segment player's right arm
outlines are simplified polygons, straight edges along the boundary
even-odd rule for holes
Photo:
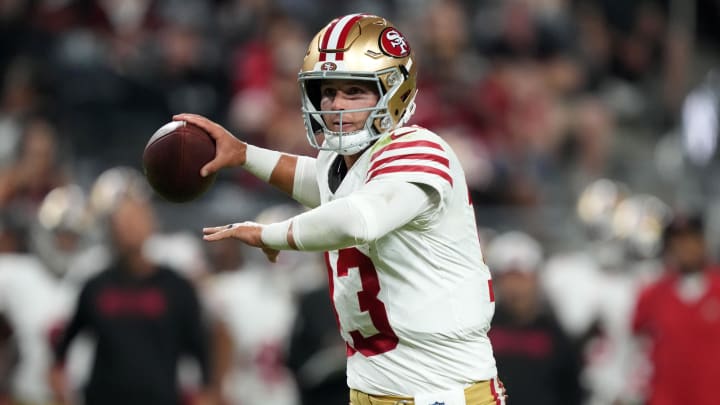
[[[177,114],[172,119],[190,122],[206,130],[214,138],[216,145],[216,154],[214,159],[206,164],[201,170],[201,175],[206,176],[216,172],[225,167],[242,167],[260,179],[276,187],[307,207],[314,208],[320,204],[319,188],[316,178],[315,159],[309,157],[285,154],[275,151],[257,147],[241,141],[220,125],[204,117],[194,114]]]

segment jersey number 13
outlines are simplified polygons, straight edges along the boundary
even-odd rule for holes
[[[373,325],[378,332],[370,336],[363,336],[358,329],[349,331],[353,343],[348,351],[350,355],[357,351],[366,356],[370,356],[387,352],[397,347],[398,339],[390,324],[384,303],[378,297],[380,286],[377,272],[371,260],[357,249],[353,248],[347,248],[338,250],[337,269],[337,278],[347,277],[350,271],[359,271],[362,288],[357,294],[360,311],[367,312]],[[334,292],[333,271],[328,252],[325,256],[328,271],[331,299]],[[333,299],[333,307],[337,320],[337,312]]]

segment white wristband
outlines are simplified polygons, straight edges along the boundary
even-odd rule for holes
[[[282,222],[265,225],[262,230],[261,237],[262,242],[267,246],[274,249],[283,250],[291,249],[288,240],[288,231],[291,223],[291,219]]]
[[[263,181],[268,182],[274,169],[278,162],[282,154],[279,152],[257,147],[249,144],[247,144],[246,155],[246,160],[243,167],[250,172]]]

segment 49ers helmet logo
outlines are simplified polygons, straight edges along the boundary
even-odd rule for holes
[[[410,47],[403,34],[396,29],[391,27],[389,27],[382,31],[380,38],[380,47],[382,51],[390,56],[400,58],[407,57],[410,53]]]
[[[333,71],[337,70],[337,64],[336,64],[332,62],[325,62],[321,65],[320,69],[324,71]]]

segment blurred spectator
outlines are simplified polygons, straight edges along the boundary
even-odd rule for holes
[[[45,380],[50,362],[51,356],[47,340],[49,331],[60,310],[58,306],[58,290],[56,277],[50,273],[38,259],[29,254],[5,254],[0,256],[0,312],[3,312],[15,335],[19,357],[16,367],[12,371],[8,383],[13,401],[20,403],[44,404],[51,403],[52,397]]]
[[[294,374],[298,385],[302,404],[307,405],[324,403],[331,404],[341,404],[347,402],[349,395],[346,379],[346,345],[339,335],[336,317],[328,303],[330,299],[327,284],[323,283],[301,293],[297,300],[297,312],[289,345],[289,352],[288,363]]]
[[[650,360],[652,368],[648,391],[647,405],[690,403],[700,405],[717,403],[717,382],[720,377],[720,367],[716,359],[720,358],[720,346],[717,341],[720,336],[720,275],[717,266],[713,264],[707,250],[702,217],[680,214],[666,227],[664,235],[664,257],[667,268],[663,277],[643,290],[637,302],[633,324],[635,332],[648,339]]]
[[[178,380],[178,362],[185,352],[195,358],[202,373],[203,388],[209,389],[210,375],[208,355],[209,351],[206,326],[201,318],[201,308],[193,285],[184,278],[168,268],[155,265],[143,255],[143,246],[153,232],[156,221],[152,209],[147,201],[125,197],[118,200],[109,219],[110,232],[116,259],[109,267],[89,280],[82,289],[72,318],[54,346],[56,362],[50,375],[51,386],[58,402],[65,403],[70,401],[63,365],[71,342],[81,331],[88,330],[94,334],[97,341],[95,356],[90,378],[84,392],[84,404],[180,404],[182,395]],[[207,393],[200,393],[197,404],[203,404],[208,400]]]
[[[253,38],[240,46],[234,53],[232,61],[233,88],[234,94],[229,113],[230,125],[244,135],[244,139],[264,146],[281,149],[293,153],[308,154],[311,150],[303,136],[304,126],[300,110],[297,74],[306,47],[308,35],[303,26],[288,16],[280,14],[268,16],[267,26]]]
[[[77,184],[70,184],[65,186],[58,187],[49,192],[38,209],[37,218],[31,225],[29,242],[31,250],[56,277],[60,278],[64,276],[77,259],[84,251],[90,242],[88,235],[92,224],[88,214],[85,194]]]
[[[582,339],[589,334],[597,317],[598,309],[602,300],[602,292],[595,287],[604,280],[604,271],[611,268],[616,269],[621,268],[623,259],[619,240],[613,237],[612,224],[616,206],[630,194],[625,184],[607,179],[602,179],[589,183],[576,199],[576,207],[577,220],[581,227],[580,234],[576,236],[577,244],[563,245],[562,249],[549,256],[545,264],[545,268],[541,275],[542,284],[547,293],[547,297],[564,329],[576,339]]]
[[[576,348],[557,322],[549,306],[545,305],[536,274],[543,264],[542,249],[538,242],[525,233],[514,231],[498,235],[489,243],[486,256],[488,265],[493,273],[494,286],[496,293],[496,309],[489,335],[493,345],[499,372],[514,404],[581,405],[582,393],[579,382],[580,358]]]
[[[12,399],[10,382],[18,361],[17,339],[14,335],[14,332],[5,315],[4,312],[0,311],[0,405],[10,405]]]
[[[328,305],[328,292],[327,287],[319,287],[315,289],[303,292],[298,298],[297,304],[298,308],[289,348],[288,363],[294,374],[300,391],[301,404],[306,405],[324,403],[342,404],[346,402],[349,394],[345,374],[346,349],[345,344],[337,334],[337,324],[332,309]]]
[[[641,377],[627,374],[627,365],[637,361],[637,347],[625,345],[638,286],[658,274],[654,241],[632,254],[628,249],[634,238],[646,244],[640,225],[625,217],[626,237],[616,235],[612,223],[628,190],[620,191],[598,234],[591,235],[572,213],[578,193],[598,178],[611,178],[643,192],[656,194],[671,205],[704,207],[708,213],[706,243],[714,244],[720,222],[713,217],[720,193],[718,183],[718,50],[720,5],[717,1],[519,0],[135,0],[129,1],[9,0],[0,5],[0,252],[0,301],[16,300],[7,316],[16,332],[21,357],[10,387],[18,400],[39,402],[49,395],[35,371],[40,358],[25,346],[39,344],[48,311],[69,312],[83,283],[114,260],[100,222],[89,224],[79,241],[69,232],[49,232],[36,224],[35,213],[50,189],[72,182],[86,187],[107,167],[138,164],[140,152],[150,134],[174,112],[189,111],[216,117],[256,144],[307,155],[295,77],[308,35],[331,18],[349,12],[378,13],[404,25],[419,58],[434,67],[420,75],[419,107],[411,123],[435,127],[459,154],[475,204],[478,225],[524,230],[538,236],[550,260],[539,276],[562,326],[584,345],[586,364],[581,375],[591,404],[606,404],[620,397],[628,401],[627,387]],[[180,207],[154,200],[168,229],[161,229],[145,245],[149,259],[197,280],[208,275],[195,229],[209,212],[243,210],[252,216],[277,196],[249,181],[236,191],[244,203],[222,204],[227,179],[221,177],[206,198]],[[296,334],[289,361],[294,368],[324,351],[316,337],[316,320],[335,338],[334,319],[324,319],[325,287],[317,285],[315,264],[281,254],[290,274],[285,280],[300,298]],[[76,359],[93,353],[68,356],[70,386],[82,380],[88,365],[77,365]],[[83,251],[64,258],[54,242]],[[61,301],[50,300],[57,283],[61,283]],[[649,156],[657,146],[657,169]],[[670,141],[654,144],[661,133]],[[17,386],[32,387],[32,396]]]
[[[36,209],[48,192],[58,186],[65,184],[68,180],[66,169],[61,161],[56,127],[47,118],[37,116],[28,119],[24,124],[22,137],[19,142],[17,155],[15,161],[8,167],[3,168],[0,172],[0,207],[13,207],[19,215],[24,215],[29,222],[34,217]]]
[[[214,273],[204,280],[204,297],[216,326],[216,340],[227,349],[217,348],[216,357],[224,364],[218,364],[222,377],[221,384],[223,397],[232,404],[263,404],[294,405],[299,403],[298,388],[288,366],[288,347],[295,311],[295,293],[317,283],[317,266],[309,270],[309,265],[319,265],[312,258],[318,256],[297,252],[283,252],[274,265],[269,266],[264,258],[255,251],[227,240],[208,243],[207,248]],[[261,223],[269,223],[301,211],[298,204],[279,204],[270,206],[259,213],[255,220]],[[347,392],[343,399],[347,401]]]
[[[204,295],[213,319],[226,331],[230,346],[224,356],[215,356],[226,364],[224,377],[221,383],[223,397],[233,404],[260,405],[264,404],[293,405],[297,403],[297,393],[292,377],[285,365],[286,345],[294,312],[291,292],[282,278],[286,276],[282,270],[258,263],[246,262],[234,241],[220,241],[209,246],[212,264],[217,273],[205,279]]]
[[[599,98],[587,96],[581,99],[576,100],[569,113],[571,117],[568,130],[569,136],[564,145],[567,149],[563,151],[564,155],[558,156],[565,165],[564,169],[570,174],[568,181],[571,190],[576,194],[580,192],[582,188],[594,181],[613,174],[613,160],[611,155],[615,140],[616,132],[614,117],[608,108]]]
[[[299,393],[299,402],[304,405],[324,403],[338,404],[347,402],[349,397],[346,374],[346,345],[338,333],[338,323],[330,304],[326,266],[320,254],[314,253],[285,251],[279,256],[277,261],[273,266],[276,272],[280,273],[284,280],[288,280],[294,293],[294,317],[291,323],[291,330],[287,340],[287,366],[293,373]],[[301,206],[294,204],[280,204],[265,210],[256,219],[261,223],[269,223],[301,213]]]
[[[0,210],[0,254],[23,253],[27,252],[27,224],[23,224],[20,219],[16,216],[12,210],[7,209],[3,210]]]
[[[469,36],[465,12],[461,3],[455,0],[428,1],[429,7],[418,17],[419,21],[407,25],[410,31],[406,34],[411,38],[415,36],[419,39],[415,43],[422,49],[416,53],[422,64],[437,67],[428,70],[418,77],[418,94],[417,109],[411,120],[414,124],[438,129],[440,135],[450,131],[462,132],[462,136],[475,140],[479,135],[471,113],[474,100],[474,95],[467,91],[479,78],[483,71],[482,61],[469,44]]]
[[[4,118],[19,119],[42,110],[46,105],[48,101],[46,72],[40,67],[40,63],[28,55],[20,55],[10,61],[1,82],[0,105],[0,116]]]
[[[213,40],[213,34],[217,34],[214,24],[211,6],[208,2],[199,0],[193,1],[166,0],[161,2],[157,14],[159,25],[147,39],[152,43],[153,53],[147,59],[138,73],[139,77],[164,97],[169,112],[191,111],[217,117],[221,116],[228,100],[230,84],[224,67],[222,47],[224,43]],[[147,64],[152,66],[149,70]]]
[[[598,405],[626,401],[631,403],[639,397],[639,384],[644,364],[630,333],[631,318],[638,288],[658,273],[658,264],[655,257],[659,248],[661,230],[668,218],[669,208],[656,197],[644,194],[632,194],[626,185],[607,179],[601,179],[588,184],[577,200],[576,211],[583,231],[575,248],[568,246],[550,256],[541,275],[542,286],[562,326],[582,346],[583,362],[581,381],[587,392],[587,405]]]
[[[62,271],[57,271],[61,298],[56,306],[61,309],[53,322],[51,334],[55,337],[62,329],[64,324],[74,311],[80,291],[87,280],[109,267],[119,254],[114,247],[109,222],[118,203],[126,198],[135,199],[146,205],[149,201],[150,191],[147,182],[139,171],[131,167],[119,166],[104,171],[93,181],[88,197],[88,203],[84,204],[76,198],[59,198],[73,193],[55,195],[55,190],[49,194],[39,211],[40,222],[33,228],[31,245],[42,249],[36,250],[47,264]],[[207,267],[199,239],[191,235],[189,231],[177,232],[154,232],[143,244],[143,255],[157,266],[170,268],[191,281],[195,281],[206,274]],[[64,365],[69,389],[75,393],[87,384],[94,355],[95,339],[90,333],[81,333],[72,343]],[[188,359],[183,358],[180,365],[180,383],[183,390],[191,392],[197,390],[198,370],[196,364]],[[78,242],[67,244],[77,232],[82,236]],[[74,245],[75,250],[67,249]],[[64,244],[56,243],[65,240]]]

